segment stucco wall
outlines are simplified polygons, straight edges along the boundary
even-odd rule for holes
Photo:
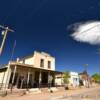
[[[10,65],[6,66],[7,68],[7,70],[2,72],[0,72],[0,83],[4,85],[1,86],[3,87],[8,87],[8,85],[11,73],[11,69],[7,67]],[[5,85],[6,85],[7,86],[5,86]]]
[[[17,62],[26,64],[30,65],[33,65],[33,67],[46,69],[53,70],[55,70],[55,58],[46,53],[42,52],[42,53],[35,51],[33,56],[27,57],[21,60],[19,58],[19,61]],[[40,67],[40,62],[42,58],[44,61],[44,67]],[[48,61],[52,62],[51,63],[51,68],[48,68]]]
[[[43,54],[36,52],[34,54],[34,67],[36,67],[40,68],[40,60],[43,59],[44,59],[44,65],[43,69],[48,69],[48,61],[51,61],[51,68],[48,70],[55,70],[55,58],[51,57],[52,56],[47,56]]]
[[[25,64],[33,65],[34,63],[34,57],[30,57],[30,58],[25,59]]]
[[[55,84],[58,85],[62,85],[63,83],[63,78],[55,78]]]
[[[70,72],[70,78],[69,79],[70,85],[77,86],[79,85],[79,76],[77,72]]]
[[[0,72],[0,85],[2,83],[4,75],[5,75],[5,72]]]
[[[80,85],[79,84],[79,76],[77,72],[70,72],[69,85],[76,86]],[[57,85],[60,85],[64,83],[63,81],[63,77],[60,75],[56,75],[56,77],[55,81]],[[75,80],[76,79],[78,80]]]

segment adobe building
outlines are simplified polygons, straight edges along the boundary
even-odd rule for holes
[[[82,85],[88,87],[92,84],[91,79],[91,78],[87,72],[86,70],[81,73],[79,73],[80,81],[80,85]]]
[[[39,52],[35,51],[34,54],[31,55],[20,59],[21,58],[17,58],[17,60],[15,61],[10,61],[8,65],[6,65],[1,68],[0,69],[0,89],[5,88],[11,88],[13,85],[13,88],[23,89],[24,88],[35,88],[55,86],[55,75],[59,73],[62,73],[60,72],[55,71],[55,58],[53,57],[49,54],[43,52]]]

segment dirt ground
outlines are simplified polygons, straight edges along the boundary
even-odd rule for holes
[[[100,89],[100,86],[95,86],[97,87],[85,88],[81,88],[70,90],[64,90],[60,89],[62,90],[59,89],[58,91],[52,93],[46,92],[37,93],[33,94],[35,93],[31,93],[21,96],[23,95],[16,94],[8,95],[4,97],[0,97],[0,100],[58,100],[56,99],[52,99],[56,97],[67,96],[77,94],[85,92],[90,91],[90,92],[96,90],[96,89]]]

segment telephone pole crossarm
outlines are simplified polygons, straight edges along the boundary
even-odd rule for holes
[[[7,27],[5,27],[1,25],[0,24],[0,28],[1,28],[8,31],[13,32],[15,31]]]

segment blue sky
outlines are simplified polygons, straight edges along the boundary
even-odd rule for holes
[[[16,46],[13,58],[26,56],[34,52],[34,50],[47,52],[54,56],[56,59],[56,70],[62,71],[66,70],[73,71],[82,72],[84,69],[84,64],[88,64],[88,72],[91,74],[96,73],[100,73],[100,55],[96,52],[99,47],[99,45],[92,45],[88,43],[81,42],[75,41],[70,35],[74,32],[70,29],[69,31],[68,26],[69,26],[73,24],[83,22],[87,22],[93,20],[100,20],[100,1],[98,0],[8,0],[10,1],[4,0],[0,0],[0,24],[3,25],[8,26],[14,30],[16,31],[13,33],[9,33],[7,37],[3,53],[0,57],[0,63],[3,64],[8,62],[10,58],[13,45],[15,40],[16,40]],[[0,43],[2,39],[2,38],[1,34],[0,37]]]

